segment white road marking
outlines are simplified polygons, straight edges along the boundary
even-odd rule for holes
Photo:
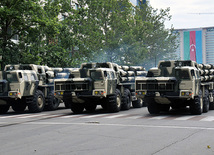
[[[160,120],[168,117],[169,116],[156,116],[149,118],[150,119]]]
[[[173,119],[176,120],[186,120],[190,119],[194,117],[197,117],[195,116],[180,116],[180,117]]]
[[[21,124],[30,125],[74,125],[91,126],[107,126],[124,127],[132,127],[149,128],[164,128],[175,129],[179,129],[196,130],[214,130],[214,127],[202,127],[198,126],[200,127],[188,126],[173,126],[175,125],[171,126],[167,125],[166,126],[156,125],[158,126],[152,125],[142,125],[126,124],[109,124],[93,123],[79,123],[63,122],[25,122],[27,123],[23,123]],[[4,123],[2,122],[0,122],[0,123]]]
[[[82,117],[80,118],[89,118],[100,117],[104,117],[110,115],[108,114],[96,114],[94,115],[90,115]]]
[[[104,117],[105,118],[115,118],[125,116],[127,116],[127,114],[118,114],[116,115]]]
[[[78,117],[84,117],[86,115],[65,115],[67,116],[63,116],[59,118],[72,118],[75,117],[73,118]]]
[[[125,118],[127,118],[130,119],[128,118],[133,119],[138,119],[143,117],[139,115],[140,116],[130,116]]]
[[[214,121],[214,116],[208,116],[204,118],[199,121]]]
[[[49,116],[46,114],[30,114],[32,115],[24,116],[20,116],[17,118],[29,118],[36,117],[45,116]]]
[[[123,114],[108,114],[110,113],[104,114],[80,114],[76,115],[70,114],[45,114],[39,113],[35,114],[31,114],[27,113],[29,114],[17,114],[11,115],[7,114],[0,116],[0,119],[4,119],[8,118],[15,119],[21,118],[19,119],[36,118],[50,118],[54,117],[63,118],[106,118],[108,119],[119,118],[121,117],[125,119],[138,119],[143,118],[153,120],[161,120],[167,118],[171,118],[171,116],[157,116],[145,117],[142,115]],[[214,121],[214,116],[204,116],[200,119],[196,119],[202,116],[193,115],[189,115],[187,116],[178,116],[177,119],[174,115],[171,120],[176,120],[185,121],[194,118],[194,121],[200,121],[209,122]]]
[[[33,114],[17,114],[19,115],[15,114],[17,115],[6,115],[0,116],[0,118],[14,118],[28,116]]]

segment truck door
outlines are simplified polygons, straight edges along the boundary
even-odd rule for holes
[[[111,81],[112,85],[111,92],[114,93],[116,89],[117,83],[117,78],[115,74],[115,72],[111,72],[111,79],[112,83]]]
[[[28,76],[27,77],[27,73],[23,73],[24,79],[24,87],[21,88],[25,90],[24,91],[23,96],[30,96],[30,87],[31,83],[30,85],[30,80]]]
[[[200,88],[201,81],[199,71],[197,69],[195,72],[195,78],[196,78],[195,82],[196,92],[199,92]]]
[[[105,85],[105,90],[107,95],[111,94],[111,91],[112,87],[111,89],[112,86],[110,78],[110,76],[109,72],[105,71],[102,73],[104,73],[105,83],[104,81]]]
[[[33,73],[29,74],[30,77],[28,78],[30,78],[29,83],[29,92],[32,96],[33,95],[37,87],[38,80],[37,79],[36,75]]]
[[[40,66],[38,66],[38,70],[37,73],[38,71],[39,85],[42,85],[46,83],[46,76],[44,68]]]
[[[196,73],[199,71],[195,70],[196,71],[192,70],[191,71],[192,80],[193,84],[193,89],[192,87],[193,91],[196,91],[192,93],[195,93],[197,95],[199,91],[200,87],[200,79],[199,74]]]

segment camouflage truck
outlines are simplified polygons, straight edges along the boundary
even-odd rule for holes
[[[148,105],[148,110],[150,114],[157,114],[161,111],[169,111],[170,107],[176,109],[188,106],[190,107],[190,112],[193,114],[201,114],[202,112],[206,112],[210,109],[214,109],[213,96],[213,66],[209,65],[198,65],[196,62],[188,60],[180,60],[176,61],[172,60],[173,61],[159,61],[158,67],[152,68],[148,71],[147,77],[137,77],[135,81],[136,85],[136,96],[143,99]]]
[[[136,98],[135,93],[135,85],[134,81],[135,75],[134,71],[129,71],[128,70],[132,67],[124,66],[127,71],[125,71],[118,65],[114,63],[106,62],[108,63],[83,63],[80,68],[71,72],[69,79],[64,79],[55,80],[55,93],[56,97],[63,100],[67,106],[70,106],[71,110],[75,113],[81,113],[85,109],[88,111],[94,111],[97,105],[101,105],[102,107],[110,112],[117,112],[121,110],[121,109],[128,110],[132,104],[133,107],[142,107],[142,100]],[[141,75],[145,74],[144,68],[139,67],[135,70],[136,74]],[[142,70],[137,73],[137,69]],[[132,69],[134,70],[134,66]]]
[[[10,106],[12,106],[12,109],[17,112],[23,112],[27,105],[30,112],[41,112],[44,108],[48,110],[56,110],[59,105],[59,100],[54,97],[54,79],[55,73],[61,71],[61,68],[55,68],[53,69],[46,66],[43,66],[31,64],[19,64],[17,65],[6,65],[4,71],[1,72],[0,77],[0,113],[6,113],[9,109]]]

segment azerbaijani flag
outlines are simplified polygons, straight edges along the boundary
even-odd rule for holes
[[[198,62],[196,63],[201,63],[203,62],[202,55],[202,31],[185,31],[184,34],[184,60],[192,60]]]

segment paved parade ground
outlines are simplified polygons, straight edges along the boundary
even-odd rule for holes
[[[146,107],[136,109],[132,108],[127,111],[121,111],[118,113],[107,113],[99,107],[97,109],[94,113],[73,114],[70,109],[65,109],[62,104],[59,109],[55,111],[46,111],[39,113],[28,113],[28,110],[21,114],[14,113],[11,109],[8,114],[0,115],[0,148],[1,154],[27,154],[48,154],[52,155],[63,154],[70,154],[81,155],[85,154],[96,155],[137,154],[152,155],[180,154],[184,155],[188,154],[206,154],[210,155],[214,154],[214,139],[212,135],[214,134],[214,110],[200,115],[190,115],[189,109],[183,109],[178,111],[172,110],[168,113],[162,113],[159,115],[150,115],[148,112]]]

